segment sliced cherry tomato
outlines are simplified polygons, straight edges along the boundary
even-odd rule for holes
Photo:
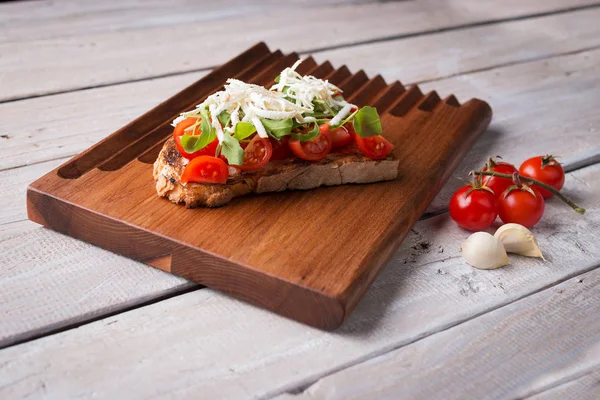
[[[460,188],[453,196],[450,201],[449,209],[451,218],[462,228],[473,231],[479,231],[488,228],[495,220],[498,214],[498,201],[495,194],[489,188],[485,188],[475,185],[468,185]]]
[[[352,137],[347,128],[343,126],[331,130],[329,123],[325,123],[327,124],[320,125],[320,133],[328,135],[332,143],[332,149],[339,148],[347,145],[352,142]]]
[[[284,136],[279,140],[272,138],[268,138],[272,146],[272,153],[271,160],[281,160],[289,158],[293,156],[293,154],[289,147],[289,136]]]
[[[255,170],[260,168],[266,164],[271,158],[273,151],[271,143],[268,138],[262,138],[256,134],[245,148],[244,151],[244,157],[243,164],[234,167],[244,170]]]
[[[181,180],[182,183],[186,183],[190,182],[199,183],[225,184],[228,178],[229,172],[227,164],[222,160],[216,157],[203,155],[196,157],[187,164],[182,175]]]
[[[365,138],[360,137],[357,133],[353,133],[354,139],[360,151],[366,156],[372,159],[377,160],[385,158],[392,150],[395,146],[383,137],[384,136],[378,135]]]
[[[520,166],[519,171],[520,175],[532,178],[547,184],[559,190],[563,187],[565,179],[565,174],[561,164],[556,161],[551,155],[532,157],[527,160]],[[536,185],[530,185],[537,189],[545,199],[554,195],[549,191]]]
[[[533,227],[541,218],[544,212],[545,204],[543,197],[537,189],[523,184],[521,188],[510,187],[498,198],[499,204],[499,216],[504,223],[517,223],[529,228]]]
[[[496,196],[500,196],[508,187],[512,185],[512,180],[510,179],[491,176],[483,176],[483,184],[493,190]],[[480,171],[492,171],[511,175],[518,170],[516,168],[514,165],[504,162],[499,162],[494,159],[489,158],[485,167]]]
[[[289,141],[289,146],[292,152],[299,158],[310,161],[317,161],[323,159],[331,150],[332,145],[331,140],[328,135],[319,133],[316,137],[306,142],[302,142],[298,139],[291,138]]]
[[[182,156],[190,160],[203,155],[214,156],[218,145],[218,140],[216,139],[205,147],[204,148],[192,153],[185,152],[181,143],[181,136],[189,132],[185,132],[185,129],[195,124],[198,119],[196,118],[186,118],[186,119],[178,123],[174,129],[173,134],[174,139],[178,150]],[[202,133],[199,129],[195,129],[193,133],[195,135],[201,135]]]

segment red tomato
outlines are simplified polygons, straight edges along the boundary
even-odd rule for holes
[[[182,183],[194,182],[195,183],[225,184],[228,178],[229,172],[227,164],[222,160],[216,157],[203,155],[196,157],[187,164],[182,175],[181,180]]]
[[[289,141],[289,147],[296,156],[302,159],[310,161],[317,161],[322,159],[330,152],[332,145],[331,141],[328,135],[325,135],[320,133],[314,138],[305,142],[301,142],[300,140],[292,138]]]
[[[327,124],[320,125],[320,133],[328,135],[332,143],[332,149],[339,148],[347,145],[352,142],[352,137],[347,128],[343,126],[331,130],[329,123],[325,123]]]
[[[545,183],[559,190],[563,187],[565,179],[565,174],[561,164],[556,161],[550,154],[545,156],[539,156],[528,159],[519,167],[519,174]],[[545,199],[554,195],[549,191],[536,185],[530,185],[537,189]]]
[[[364,138],[360,137],[358,134],[354,133],[354,139],[360,151],[366,156],[372,159],[377,160],[385,158],[392,150],[395,146],[380,135]]]
[[[496,196],[500,196],[507,188],[513,184],[512,179],[502,178],[490,176],[483,176],[483,184],[493,190]],[[500,173],[512,175],[513,173],[518,171],[514,165],[504,162],[498,162],[490,157],[485,167],[480,171],[492,171]]]
[[[498,214],[498,200],[493,192],[484,188],[468,185],[460,188],[452,197],[449,208],[451,218],[462,228],[473,231],[480,231],[490,226],[495,220]]]
[[[272,153],[271,160],[281,160],[289,158],[293,156],[293,154],[289,147],[289,136],[283,136],[280,141],[273,138],[268,138],[272,146]]]
[[[256,134],[245,148],[244,151],[244,159],[242,165],[236,165],[235,167],[245,171],[259,169],[267,163],[271,158],[273,151],[271,143],[268,138],[262,138]]]
[[[499,203],[499,216],[504,223],[517,223],[529,228],[533,227],[541,218],[544,212],[545,204],[543,197],[536,188],[530,187],[523,185],[522,188],[507,189],[498,199]]]
[[[184,133],[188,134],[192,134],[192,132],[184,132],[186,128],[191,126],[197,122],[197,118],[187,118],[176,125],[173,132],[173,136],[178,150],[182,156],[190,160],[203,155],[214,156],[218,145],[218,140],[216,139],[212,142],[202,149],[190,154],[190,153],[185,152],[181,144],[181,137]],[[203,134],[197,127],[193,133],[195,135]]]

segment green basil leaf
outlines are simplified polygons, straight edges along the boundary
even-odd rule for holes
[[[206,132],[213,132],[214,130],[210,122],[210,117],[209,119],[208,113],[206,109],[202,109],[200,113],[201,115],[200,128],[203,133]]]
[[[320,129],[319,125],[315,122],[313,127],[309,132],[305,133],[293,133],[292,132],[291,137],[295,139],[300,140],[300,142],[305,142],[313,139],[319,135]]]
[[[282,137],[290,134],[293,126],[293,122],[292,118],[284,120],[274,120],[263,118],[261,118],[261,121],[266,130],[269,135],[278,140],[280,140]]]
[[[203,133],[199,135],[181,135],[181,143],[183,148],[185,152],[190,154],[202,149],[212,142],[216,139],[216,135],[214,130],[210,130],[207,134]]]
[[[382,128],[381,121],[376,109],[374,107],[366,106],[358,111],[355,116],[353,124],[356,132],[360,137],[364,138],[378,135],[382,133]]]
[[[234,132],[234,137],[239,141],[241,141],[245,139],[251,135],[255,132],[256,132],[256,129],[252,123],[246,122],[238,122],[235,127]]]
[[[217,117],[223,128],[228,126],[230,122],[231,117],[229,113],[226,111],[222,111]]]
[[[230,165],[240,165],[243,163],[244,155],[244,151],[241,147],[238,140],[229,134],[225,134],[223,142],[221,144],[221,152],[225,157],[228,161]]]
[[[280,75],[278,75],[274,80],[275,83],[279,83],[280,81]]]

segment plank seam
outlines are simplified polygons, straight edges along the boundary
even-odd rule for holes
[[[56,328],[52,328],[51,326],[34,331],[23,333],[21,337],[11,342],[11,337],[6,338],[0,342],[0,350],[25,343],[80,327],[87,324],[95,322],[126,312],[139,308],[151,305],[177,296],[206,288],[193,282],[194,285],[182,288],[176,288],[172,291],[159,296],[155,298],[151,298],[140,302],[131,304],[124,308],[116,309],[107,313],[101,313],[101,310],[97,310],[97,312],[92,314],[89,318],[80,320],[76,322],[66,324]]]
[[[591,374],[599,370],[600,372],[599,365],[598,365],[585,369],[579,372],[557,380],[543,387],[538,390],[534,390],[523,396],[523,400],[526,400],[534,396],[547,392],[551,390],[559,387]]]
[[[600,45],[596,45],[581,49],[569,51],[562,53],[553,55],[549,55],[534,57],[524,60],[508,62],[486,67],[468,70],[442,77],[412,82],[408,82],[407,85],[413,84],[415,85],[419,85],[427,83],[433,83],[444,80],[482,72],[486,72],[527,63],[548,60],[556,57],[571,56],[593,51],[600,49]]]
[[[299,52],[299,54],[303,55],[319,53],[326,51],[348,48],[358,46],[430,35],[434,34],[465,30],[509,22],[513,22],[550,16],[592,9],[600,7],[600,2],[581,6],[570,7],[551,11],[535,13],[513,17],[493,19],[465,24],[425,30],[421,31],[395,35],[391,35],[359,41],[343,43],[336,45],[318,47]],[[108,82],[103,84],[83,86],[75,89],[49,91],[45,93],[22,96],[10,97],[0,100],[0,104],[55,95],[75,92],[85,90],[138,82],[182,75],[190,73],[202,72],[214,69],[219,66],[210,66],[202,68],[183,70],[128,80]],[[463,74],[451,75],[454,76],[459,76]],[[509,65],[516,65],[517,63]]]
[[[455,321],[443,327],[424,333],[413,340],[408,341],[399,345],[379,350],[349,362],[344,365],[326,372],[320,377],[290,389],[282,389],[259,398],[265,400],[273,398],[283,394],[296,395],[301,395],[318,382],[330,376],[377,357],[379,357],[399,349],[418,342],[426,338],[445,331],[505,307],[552,288],[566,281],[588,273],[600,267],[600,261],[596,261],[579,271],[571,273],[556,281],[532,291],[503,304],[499,304],[489,309],[460,320]],[[542,391],[550,389],[552,387],[546,387]],[[526,396],[530,396],[538,393],[531,393]],[[566,383],[559,380],[560,384]],[[591,371],[585,371],[585,375]]]

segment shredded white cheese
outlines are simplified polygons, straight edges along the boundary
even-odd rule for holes
[[[325,102],[330,108],[340,108],[349,104],[344,100],[336,99],[333,97],[342,93],[341,89],[325,80],[320,79],[309,75],[303,76],[294,70],[300,65],[303,60],[298,60],[293,66],[283,70],[279,76],[279,82],[272,86],[271,89],[286,95],[286,96],[294,101],[297,105],[314,110],[314,100]]]
[[[255,126],[259,135],[264,138],[268,137],[266,130],[260,121],[260,118],[279,120],[291,118],[296,118],[299,122],[304,120],[302,114],[312,110],[287,101],[281,93],[269,90],[261,86],[250,84],[234,79],[228,79],[224,89],[210,96],[193,111],[183,113],[172,122],[174,126],[185,118],[200,115],[201,110],[209,110],[212,117],[218,115],[223,111],[227,111],[231,117],[231,126],[225,127],[225,131],[232,133],[239,122],[250,122]],[[212,118],[211,124],[215,128],[219,142],[224,142],[224,129],[217,118]],[[240,109],[243,113],[243,117],[240,121]]]
[[[349,115],[353,107],[354,106],[350,104],[346,104],[331,120],[330,122],[330,126],[334,126],[339,124],[345,117]]]
[[[269,90],[261,86],[246,83],[236,79],[228,79],[224,89],[210,96],[193,110],[182,114],[173,121],[173,127],[186,118],[191,117],[198,117],[203,110],[211,113],[211,124],[215,129],[217,137],[220,143],[224,142],[225,134],[233,134],[236,125],[240,122],[249,122],[253,124],[259,136],[265,138],[269,137],[262,123],[261,118],[277,120],[295,119],[299,124],[313,123],[318,120],[312,116],[302,116],[306,113],[313,113],[315,109],[315,102],[326,105],[327,112],[332,118],[330,122],[333,125],[339,124],[351,111],[354,106],[342,99],[333,97],[341,93],[341,89],[325,80],[319,79],[312,76],[303,76],[294,71],[303,60],[298,60],[292,67],[284,69],[280,75],[279,82]],[[216,116],[225,111],[230,114],[230,125],[223,127]],[[329,111],[340,110],[333,114]]]

